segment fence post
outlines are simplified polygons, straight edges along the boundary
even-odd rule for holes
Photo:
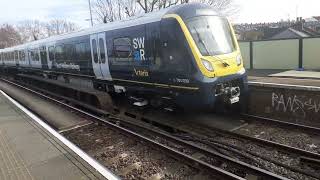
[[[254,42],[250,41],[250,69],[253,69],[253,43]]]
[[[301,38],[299,38],[299,65],[298,69],[301,70],[303,70],[303,39]]]

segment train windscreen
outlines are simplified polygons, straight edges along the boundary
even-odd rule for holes
[[[227,19],[216,16],[199,16],[191,18],[187,21],[187,25],[190,32],[202,55],[205,56],[211,56],[231,53],[235,50],[235,46],[233,40],[232,32],[228,23]]]

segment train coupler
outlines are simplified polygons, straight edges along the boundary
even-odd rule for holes
[[[238,86],[227,86],[223,84],[218,84],[216,87],[216,92],[215,96],[223,96],[224,102],[227,102],[228,104],[232,104],[236,103],[240,101],[240,87]]]

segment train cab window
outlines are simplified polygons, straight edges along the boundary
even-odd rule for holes
[[[98,57],[97,48],[97,44],[96,39],[92,39],[92,51],[95,64],[96,63],[98,63]]]
[[[121,65],[124,64],[131,64],[133,60],[132,53],[132,48],[131,39],[129,38],[118,38],[113,40],[113,51],[111,59],[112,63],[115,64]]]
[[[99,38],[99,47],[100,51],[101,63],[105,63],[106,62],[105,47],[104,40],[101,38]]]

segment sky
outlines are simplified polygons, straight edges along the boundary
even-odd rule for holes
[[[68,20],[76,23],[82,27],[90,27],[89,15],[88,0],[0,0],[0,24],[5,23],[18,23],[21,21],[28,19],[36,19],[45,21],[49,19],[60,18]],[[320,0],[233,0],[238,6],[240,10],[236,16],[232,16],[233,23],[246,23],[269,22],[291,19],[295,19],[296,15],[304,17],[316,16],[320,16],[319,6],[320,8]]]

